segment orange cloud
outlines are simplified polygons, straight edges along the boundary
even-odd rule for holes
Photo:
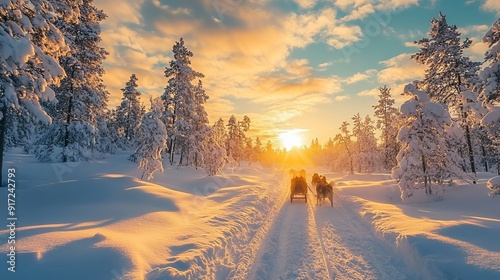
[[[411,54],[407,53],[403,53],[380,63],[388,68],[386,68],[378,72],[377,76],[378,80],[381,84],[394,84],[399,82],[416,80],[423,78],[425,69],[426,67],[417,63],[411,59]]]

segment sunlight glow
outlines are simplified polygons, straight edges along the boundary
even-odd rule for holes
[[[285,148],[286,150],[290,150],[295,147],[299,147],[303,145],[303,140],[301,135],[299,134],[304,131],[299,129],[296,129],[292,130],[288,130],[283,132],[279,134],[279,138],[281,142],[281,146]]]

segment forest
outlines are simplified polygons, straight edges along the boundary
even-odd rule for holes
[[[129,81],[124,81],[121,104],[113,109],[107,105],[109,94],[102,79],[107,51],[100,46],[101,36],[100,22],[106,19],[105,11],[97,9],[91,1],[38,0],[34,1],[0,1],[0,46],[0,163],[5,151],[14,147],[21,147],[42,162],[76,162],[100,159],[121,150],[130,151],[130,159],[144,171],[141,178],[152,179],[155,172],[162,172],[166,164],[204,169],[208,175],[217,175],[225,165],[236,166],[244,161],[261,163],[265,166],[280,164],[292,158],[327,167],[332,171],[355,173],[390,172],[399,185],[403,199],[411,197],[413,189],[424,189],[430,195],[439,187],[454,184],[457,179],[475,183],[478,171],[495,171],[500,174],[500,34],[500,18],[484,35],[483,40],[489,47],[482,62],[471,61],[464,53],[471,45],[471,40],[462,37],[456,26],[449,24],[442,13],[431,21],[428,36],[415,42],[420,48],[411,58],[426,67],[425,78],[407,85],[402,93],[395,93],[382,84],[379,89],[378,103],[373,108],[373,116],[356,114],[344,122],[326,143],[319,143],[316,137],[308,145],[287,150],[258,135],[247,136],[251,123],[249,116],[233,116],[210,123],[205,108],[208,97],[203,86],[204,75],[191,68],[191,60],[196,58],[182,37],[172,45],[172,60],[164,67],[165,91],[147,100],[138,89],[140,78],[131,72]],[[400,106],[395,105],[394,94],[403,94],[407,100]]]

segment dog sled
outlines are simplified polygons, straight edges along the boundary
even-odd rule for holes
[[[294,197],[295,199],[304,199],[307,204],[307,191],[308,187],[306,179],[306,175],[304,170],[302,170],[298,172],[292,169],[290,172],[291,176],[292,176],[290,188],[290,202],[293,202]]]

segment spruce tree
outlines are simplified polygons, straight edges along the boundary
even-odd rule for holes
[[[102,152],[107,153],[113,150],[105,150],[110,148],[107,131],[99,131],[99,128],[106,129],[107,125],[99,124],[99,120],[104,119],[108,93],[105,88],[102,78],[104,71],[102,64],[107,53],[99,44],[101,40],[100,35],[100,22],[106,18],[104,12],[96,8],[93,4],[93,0],[84,0],[78,2],[66,1],[72,5],[72,11],[78,11],[77,19],[72,16],[73,20],[68,22],[61,20],[57,23],[64,34],[71,50],[68,54],[60,58],[60,63],[67,75],[55,89],[58,102],[53,123],[48,129],[39,136],[35,143],[37,147],[34,152],[40,160],[57,161],[73,161],[88,160]],[[65,1],[54,1],[60,4]]]
[[[190,67],[191,63],[190,59],[194,54],[184,46],[184,41],[181,37],[180,41],[174,44],[173,49],[174,59],[170,61],[169,65],[164,72],[169,81],[162,96],[165,109],[162,118],[166,123],[168,133],[170,137],[169,142],[170,163],[174,164],[174,155],[179,152],[180,156],[179,164],[188,164],[193,161],[196,166],[199,164],[199,158],[202,154],[202,140],[207,134],[207,129],[208,119],[204,108],[204,104],[208,98],[199,79],[205,76],[200,73],[195,71]],[[198,79],[198,83],[194,86],[192,82]]]
[[[152,106],[151,111],[145,114],[142,118],[136,139],[136,145],[137,147],[134,154],[136,156],[139,163],[139,168],[144,169],[141,179],[146,175],[148,180],[152,179],[155,172],[164,170],[162,162],[162,153],[167,147],[167,141],[168,137],[166,128],[164,124],[160,119],[162,112],[162,107],[154,105],[158,103],[152,102]]]
[[[485,55],[485,59],[486,67],[481,71],[480,75],[482,83],[480,99],[489,112],[482,118],[481,123],[485,129],[482,148],[485,161],[490,162],[497,165],[497,172],[500,176],[500,112],[498,105],[500,101],[500,19],[498,19],[486,33],[483,38],[483,42],[488,44],[488,49]]]
[[[228,135],[226,147],[228,159],[229,159],[230,163],[237,164],[239,165],[241,161],[244,157],[244,152],[245,150],[244,145],[246,137],[245,134],[250,128],[250,118],[246,114],[243,118],[243,121],[238,121],[233,114],[228,121],[227,128],[228,126],[227,135]]]
[[[122,148],[131,148],[134,139],[144,113],[144,109],[140,103],[140,99],[141,93],[137,90],[138,86],[137,82],[138,80],[135,74],[132,74],[128,82],[126,82],[125,86],[122,90],[123,95],[121,104],[116,108],[116,129],[123,131],[123,137],[120,137],[119,141]]]
[[[209,135],[205,140],[206,142],[205,157],[204,168],[209,177],[220,173],[222,169],[227,161],[227,157],[225,145],[227,136],[226,134],[224,122],[222,119],[219,119],[210,130]]]
[[[472,113],[470,109],[475,106],[466,103],[474,103],[477,99],[477,95],[471,91],[478,81],[478,74],[480,63],[470,61],[469,57],[464,57],[463,52],[470,47],[472,42],[467,37],[462,43],[460,40],[460,33],[455,25],[448,25],[446,18],[441,12],[438,19],[434,18],[431,21],[431,28],[429,34],[429,38],[424,38],[416,42],[420,47],[420,51],[411,57],[419,63],[427,66],[425,73],[425,77],[418,86],[428,93],[432,101],[441,103],[452,115],[457,115],[461,125],[465,131],[467,150],[471,171],[476,174],[471,126],[478,125],[471,122],[470,114]]]
[[[53,23],[56,18],[60,16],[48,0],[34,0],[30,1],[20,0],[3,2],[0,6],[0,42],[1,47],[0,58],[0,184],[2,179],[3,158],[7,128],[7,124],[15,125],[15,120],[7,120],[14,114],[32,115],[35,119],[49,125],[52,120],[40,105],[40,101],[47,100],[55,100],[54,92],[48,85],[58,84],[65,74],[57,59],[69,51],[68,47],[61,31]]]
[[[398,155],[398,164],[393,170],[393,178],[397,179],[401,192],[401,199],[407,199],[412,196],[415,189],[425,189],[426,194],[430,195],[436,193],[438,187],[453,185],[453,178],[464,179],[465,175],[460,168],[461,157],[455,152],[454,147],[450,147],[447,143],[449,129],[454,125],[449,114],[439,103],[432,102],[427,93],[416,88],[414,84],[410,84],[405,87],[405,93],[412,98],[401,105],[402,127],[397,135],[401,145],[401,149]]]
[[[396,164],[396,158],[399,148],[397,141],[397,137],[398,127],[397,123],[398,115],[398,110],[394,107],[395,101],[391,96],[390,89],[386,86],[379,88],[378,103],[373,106],[375,116],[377,119],[376,126],[381,132],[382,162],[385,169],[390,171]]]

